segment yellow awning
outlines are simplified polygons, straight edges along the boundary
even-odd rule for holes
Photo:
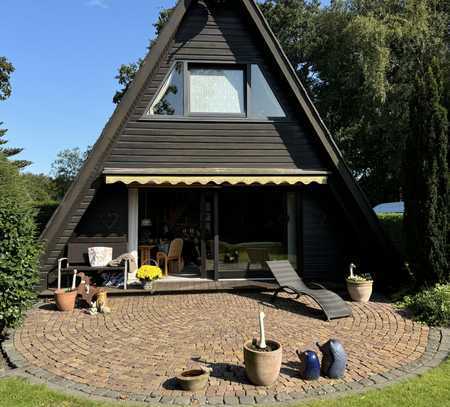
[[[327,176],[323,175],[255,175],[176,175],[106,175],[106,184],[111,184],[121,182],[127,185],[134,183],[145,185],[224,185],[237,185],[241,184],[246,185],[266,185],[270,184],[277,185],[285,185],[308,184],[312,183],[327,184]]]

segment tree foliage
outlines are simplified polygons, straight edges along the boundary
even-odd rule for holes
[[[442,105],[442,84],[439,64],[434,57],[430,64],[423,60],[423,68],[417,71],[414,87],[414,96],[411,101],[410,111],[411,129],[406,145],[404,165],[405,173],[405,221],[404,225],[407,255],[407,259],[411,265],[411,269],[418,285],[448,281],[450,274],[448,268],[446,251],[448,196],[447,132],[448,130],[447,111]]]
[[[0,153],[0,188],[2,195],[0,202],[0,329],[17,325],[21,320],[24,311],[31,306],[35,296],[33,288],[38,281],[38,260],[41,248],[36,241],[36,234],[34,220],[34,215],[27,189],[16,166],[10,162]]]
[[[262,5],[263,12],[301,78],[306,85],[322,117],[333,135],[358,181],[374,204],[398,199],[401,191],[401,166],[405,141],[410,130],[409,111],[407,107],[414,91],[413,85],[417,62],[413,45],[421,29],[431,34],[427,37],[435,43],[448,44],[448,3],[429,0],[397,1],[357,0],[335,1],[328,7],[322,8],[314,1],[292,0],[265,0]],[[446,74],[448,83],[448,64]]]
[[[54,192],[55,191],[57,199],[62,199],[79,172],[90,151],[90,146],[85,152],[81,152],[80,148],[78,148],[67,149],[60,151],[51,166],[51,173],[53,177],[53,181],[55,186]]]
[[[4,57],[0,57],[0,101],[6,100],[11,94],[12,90],[10,79],[11,75],[15,69],[11,62],[10,62]],[[1,146],[7,143],[7,140],[4,138],[8,130],[1,127],[4,123],[0,121],[0,148],[0,153],[9,158],[14,156],[22,152],[24,148],[19,148],[9,147],[11,148],[1,147]],[[12,162],[20,168],[24,168],[32,163],[30,161],[22,160],[16,160]]]
[[[12,73],[13,73],[15,69],[11,62],[10,62],[4,57],[0,55],[0,100],[6,100],[11,94],[11,88],[10,77]]]
[[[31,199],[34,203],[44,202],[56,200],[58,198],[56,189],[55,188],[54,180],[49,176],[45,174],[36,174],[27,172],[22,174],[22,179],[26,186],[29,195]]]

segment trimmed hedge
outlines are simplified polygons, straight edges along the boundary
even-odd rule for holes
[[[37,240],[34,219],[34,211],[25,185],[16,166],[7,161],[5,157],[0,154],[0,190],[2,194],[0,201],[0,333],[4,327],[13,327],[20,323],[24,312],[31,306],[35,298],[34,287],[38,281],[38,263],[41,247]]]
[[[399,213],[385,213],[383,214],[378,214],[378,217],[385,231],[399,251],[404,254],[403,229],[403,214]]]
[[[59,201],[55,201],[51,200],[51,201],[38,202],[33,205],[36,211],[35,219],[37,230],[38,235],[40,235],[48,222],[59,205]]]

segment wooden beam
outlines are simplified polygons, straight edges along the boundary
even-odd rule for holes
[[[216,189],[213,193],[213,202],[214,236],[214,250],[213,248],[214,254],[214,279],[217,280],[219,279],[219,222],[219,194]]]
[[[201,235],[200,242],[201,266],[201,278],[207,278],[207,258],[206,241],[206,230],[205,226],[206,216],[206,201],[205,192],[203,189],[200,193],[200,231]]]

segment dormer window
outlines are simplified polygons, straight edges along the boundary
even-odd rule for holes
[[[286,117],[285,113],[259,66],[255,64],[247,64],[241,65],[183,62],[176,62],[158,92],[145,116],[148,118],[158,116],[229,117],[257,119],[278,119]]]

